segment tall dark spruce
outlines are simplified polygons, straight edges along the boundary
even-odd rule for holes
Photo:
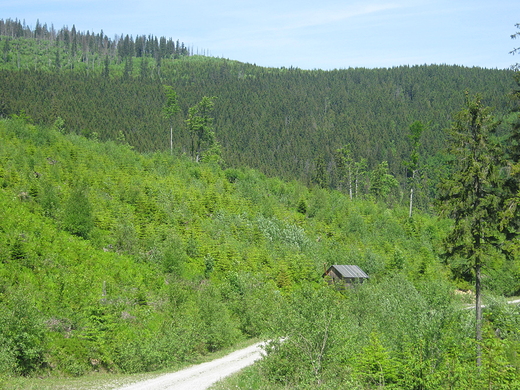
[[[476,317],[477,365],[481,364],[482,315],[481,284],[483,270],[492,258],[500,254],[503,241],[500,231],[501,177],[499,175],[504,153],[492,137],[499,123],[491,116],[489,108],[484,107],[480,96],[470,97],[467,93],[465,108],[458,113],[449,131],[449,153],[452,157],[451,164],[452,174],[440,184],[440,210],[442,214],[453,219],[453,228],[445,240],[445,253],[450,267],[456,276],[468,280],[474,279],[476,299],[475,306]]]

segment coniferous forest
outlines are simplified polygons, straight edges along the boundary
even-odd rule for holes
[[[0,21],[0,388],[38,388],[39,378],[146,372],[182,366],[200,357],[250,339],[271,340],[265,358],[219,388],[276,389],[517,389],[520,385],[520,306],[506,302],[520,296],[519,223],[520,77],[518,71],[431,65],[377,69],[302,70],[297,68],[269,68],[195,54],[183,43],[166,37],[121,35],[110,39],[105,34],[37,24],[34,29],[11,19]],[[332,264],[358,264],[371,278],[348,289],[328,284],[321,275]]]

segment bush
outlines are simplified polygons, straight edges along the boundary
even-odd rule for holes
[[[76,338],[66,338],[62,335],[58,333],[54,333],[48,345],[48,349],[50,353],[50,358],[48,363],[53,370],[57,370],[61,373],[72,376],[79,376],[83,375],[97,365],[96,361],[89,361],[89,357],[88,350],[83,340]]]
[[[199,311],[201,320],[203,324],[201,339],[203,340],[208,351],[211,352],[227,347],[237,342],[240,338],[240,333],[238,329],[238,325],[231,317],[229,311],[222,301],[218,290],[211,286],[205,286],[200,292],[198,297],[197,304]]]
[[[3,371],[13,374],[28,375],[42,367],[44,363],[44,354],[45,328],[40,314],[33,305],[26,297],[29,295],[21,291],[15,291],[7,301],[0,303],[0,366]]]
[[[94,226],[94,220],[92,212],[92,208],[86,193],[88,189],[85,187],[77,187],[71,194],[65,205],[63,221],[63,228],[70,233],[88,240],[90,232]]]
[[[306,285],[300,290],[294,291],[278,316],[279,322],[276,326],[282,334],[273,335],[273,340],[266,349],[267,357],[261,362],[263,369],[272,381],[286,385],[301,383],[316,386],[323,382],[326,378],[326,373],[332,368],[342,371],[341,363],[343,359],[346,340],[355,327],[345,314],[343,297],[333,289],[320,287],[316,288]],[[283,342],[278,341],[279,336],[283,336]]]
[[[508,296],[520,295],[520,270],[513,264],[507,264],[510,262],[506,262],[500,269],[492,269],[487,272],[489,276],[485,283],[487,288],[496,294]]]

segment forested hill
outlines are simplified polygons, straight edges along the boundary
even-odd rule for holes
[[[497,109],[498,116],[508,116],[513,79],[510,71],[442,65],[405,66],[388,69],[351,68],[331,71],[265,68],[229,60],[190,55],[183,44],[173,44],[172,40],[122,36],[106,48],[99,34],[79,33],[43,34],[48,30],[39,25],[39,31],[21,28],[20,33],[0,36],[0,115],[7,116],[24,112],[37,123],[51,124],[59,117],[63,119],[66,130],[105,140],[123,137],[139,151],[166,150],[169,146],[169,122],[161,115],[165,99],[163,85],[171,85],[177,93],[181,110],[174,121],[174,143],[177,153],[187,152],[190,141],[184,123],[188,109],[205,96],[215,96],[214,127],[216,135],[222,146],[224,159],[229,166],[250,166],[272,175],[311,182],[322,164],[325,185],[338,187],[333,155],[336,149],[350,144],[353,160],[359,162],[366,158],[369,170],[386,160],[391,173],[405,183],[405,168],[402,161],[410,155],[409,126],[416,120],[428,125],[421,138],[421,152],[424,177],[434,178],[437,162],[436,155],[444,144],[444,129],[463,104],[465,91],[482,94],[485,103]]]
[[[0,389],[44,388],[41,378],[83,375],[89,373],[125,373],[172,369],[246,339],[286,340],[270,344],[257,372],[259,385],[241,387],[266,389],[353,388],[445,389],[520,388],[520,307],[506,304],[502,297],[520,295],[520,270],[518,238],[518,152],[518,122],[508,116],[513,77],[508,71],[438,65],[379,69],[315,70],[269,69],[233,61],[168,51],[136,51],[136,39],[124,36],[107,49],[96,40],[103,34],[47,34],[52,28],[5,30],[3,22],[0,44],[0,359]],[[454,173],[439,192],[453,203],[443,207],[454,219],[431,215],[414,206],[428,193],[413,180],[414,212],[411,216],[402,186],[400,200],[396,177],[407,184],[403,161],[430,189],[437,175],[450,175],[442,162],[443,130],[457,110],[450,143],[454,161],[468,161],[468,169],[450,163]],[[482,280],[486,308],[481,337],[475,333],[482,350],[481,366],[475,365],[474,313],[461,305],[473,302],[474,294],[456,294],[480,285],[480,264],[473,253],[486,257]],[[356,264],[371,277],[362,284],[330,286],[321,275],[332,264]],[[478,98],[463,105],[466,90],[482,93],[486,105],[495,106],[511,138],[495,139],[495,122]],[[356,189],[366,196],[354,196],[328,187],[344,185],[348,169],[356,169]],[[474,133],[471,147],[457,152],[453,142],[464,138],[466,125]],[[192,141],[211,145],[194,159]],[[170,128],[174,135],[174,151],[170,152]],[[480,156],[466,157],[477,149]]]

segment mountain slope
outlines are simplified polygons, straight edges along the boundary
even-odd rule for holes
[[[104,143],[73,135],[63,135],[57,129],[31,125],[22,118],[0,120],[0,296],[3,349],[0,354],[1,370],[25,375],[40,369],[78,375],[90,370],[103,369],[129,372],[155,369],[230,345],[240,339],[264,334],[270,327],[272,311],[282,303],[280,293],[305,284],[321,285],[323,265],[343,262],[359,264],[374,277],[384,274],[397,265],[413,279],[432,274],[442,275],[443,266],[436,260],[435,243],[445,227],[420,215],[411,225],[404,209],[389,210],[370,201],[353,202],[339,193],[318,189],[311,190],[298,183],[269,179],[253,170],[222,170],[213,164],[198,164],[163,153],[148,155],[138,154],[125,144]],[[25,342],[18,338],[25,334],[30,336]]]
[[[161,111],[165,100],[162,84],[173,85],[178,95],[181,112],[174,122],[174,145],[179,153],[189,150],[189,138],[183,122],[189,109],[204,96],[217,96],[215,103],[215,133],[223,147],[224,160],[231,166],[237,167],[245,165],[259,169],[270,175],[310,182],[315,174],[317,158],[324,158],[331,187],[340,186],[335,178],[333,153],[337,149],[350,143],[355,161],[367,160],[370,169],[387,160],[391,172],[404,184],[406,173],[402,162],[409,155],[408,128],[417,119],[428,125],[421,140],[423,161],[436,165],[434,158],[444,146],[444,129],[448,126],[452,114],[462,107],[465,91],[482,93],[485,103],[497,109],[498,116],[508,116],[511,105],[509,95],[514,83],[511,71],[441,65],[402,67],[387,69],[345,69],[330,71],[306,71],[292,68],[271,69],[222,59],[188,55],[155,57],[151,53],[146,55],[135,51],[123,50],[126,38],[116,42],[106,56],[95,45],[82,47],[94,59],[87,61],[79,55],[73,56],[62,39],[51,40],[47,50],[41,53],[41,42],[34,38],[12,38],[3,36],[0,45],[10,42],[1,66],[0,114],[6,116],[24,111],[38,123],[52,124],[58,117],[62,118],[68,131],[114,140],[121,136],[140,151],[165,150],[169,148],[169,126]],[[64,56],[57,66],[56,53]],[[42,58],[38,64],[34,58]]]

